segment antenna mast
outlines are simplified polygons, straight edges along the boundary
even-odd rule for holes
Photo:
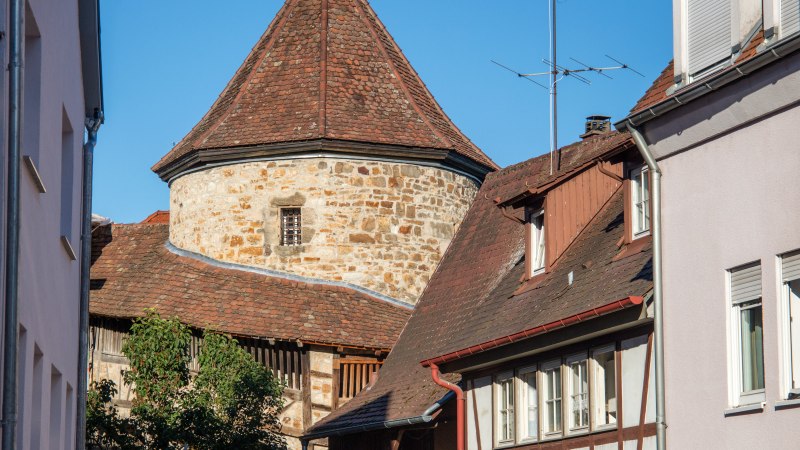
[[[553,164],[554,153],[558,150],[557,135],[557,81],[558,71],[557,67],[556,34],[556,0],[551,0],[550,5],[550,59],[551,63],[550,78],[550,87],[549,91],[550,99],[550,120],[551,124],[550,137],[550,175],[553,174]]]

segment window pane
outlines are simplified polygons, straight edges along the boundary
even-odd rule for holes
[[[763,343],[762,320],[761,303],[754,304],[750,303],[741,307],[740,318],[741,332],[740,330],[741,348],[742,378],[742,392],[747,392],[764,388],[763,357]]]
[[[526,428],[524,434],[524,438],[536,438],[538,434],[538,401],[536,381],[536,372],[530,372],[523,375],[526,402],[524,414],[526,414],[525,421],[524,423]]]
[[[595,353],[594,395],[593,404],[595,426],[601,426],[608,425],[616,423],[616,385],[614,351],[610,351],[602,353]]]
[[[792,389],[800,389],[800,279],[787,283],[788,297],[789,302],[790,344],[791,370],[792,371],[791,382]]]
[[[570,408],[571,412],[570,423],[570,428],[579,428],[588,426],[588,389],[587,360],[582,360],[570,364],[571,379],[570,390]]]
[[[560,366],[546,371],[545,370],[544,415],[544,430],[548,433],[557,432],[561,430],[561,381]]]
[[[512,440],[514,435],[514,409],[513,378],[508,378],[498,381],[498,411],[499,441],[503,442]]]

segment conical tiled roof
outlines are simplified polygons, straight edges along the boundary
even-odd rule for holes
[[[215,150],[216,160],[225,158],[225,150],[323,140],[360,143],[406,147],[417,153],[440,150],[490,170],[498,167],[457,128],[441,109],[393,40],[366,0],[288,0],[212,107],[188,135],[154,166],[153,170],[163,176],[169,167],[197,151]]]

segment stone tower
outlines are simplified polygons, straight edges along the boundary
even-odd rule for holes
[[[365,0],[288,0],[208,112],[182,140],[152,168],[170,187],[170,241],[173,246],[220,261],[264,269],[289,278],[325,280],[334,284],[343,284],[406,303],[415,303],[470,205],[485,174],[498,167],[458,129],[444,113]]]

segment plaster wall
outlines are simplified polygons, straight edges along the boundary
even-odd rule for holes
[[[19,290],[19,318],[20,326],[18,366],[19,380],[17,432],[17,449],[41,448],[70,450],[75,447],[76,391],[78,373],[79,261],[71,258],[61,241],[65,223],[70,225],[66,236],[79,259],[79,231],[81,204],[82,150],[84,104],[78,22],[78,1],[53,2],[40,0],[28,0],[26,13],[27,35],[39,34],[34,40],[38,48],[38,65],[29,60],[24,65],[27,74],[24,88],[27,96],[23,101],[23,155],[35,156],[35,163],[46,192],[41,192],[27,166],[22,164],[20,176],[21,204],[21,236]],[[7,155],[7,137],[8,75],[4,70],[0,78],[0,119],[3,125],[0,134],[0,150]],[[8,1],[0,1],[0,22],[3,30],[8,30]],[[0,178],[4,213],[7,204],[6,177],[4,168]],[[8,39],[0,39],[0,57],[8,63]],[[64,145],[71,146],[71,154],[62,160]],[[67,170],[62,180],[62,164]],[[73,133],[63,133],[69,127]]]
[[[780,356],[777,255],[800,247],[800,208],[800,190],[797,183],[800,164],[800,108],[792,107],[660,161],[663,173],[664,303],[667,439],[670,448],[718,448],[733,449],[770,448],[794,448],[800,437],[800,408],[778,409],[775,404],[786,397],[781,388],[782,362]],[[763,412],[726,417],[724,413],[730,407],[728,375],[730,371],[726,352],[729,336],[726,270],[751,261],[761,261],[763,305],[764,355],[766,402]],[[711,117],[709,127],[718,126]]]
[[[170,241],[174,246],[220,260],[309,277],[353,284],[408,303],[415,303],[465,215],[478,189],[477,183],[468,178],[443,169],[400,163],[319,158],[250,162],[213,168],[185,175],[173,180],[170,191]],[[302,245],[280,246],[280,211],[282,207],[300,207],[302,215]]]

